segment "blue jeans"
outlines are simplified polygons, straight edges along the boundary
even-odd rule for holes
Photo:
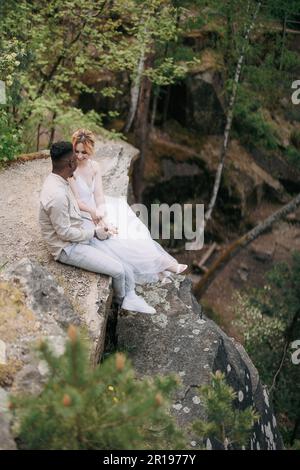
[[[109,252],[109,239],[101,241],[94,237],[87,243],[73,243],[63,249],[59,257],[59,262],[101,274],[105,274],[112,277],[112,281],[115,301],[121,303],[122,299],[127,293],[135,288],[134,276],[130,266],[123,264],[121,260],[115,255]]]

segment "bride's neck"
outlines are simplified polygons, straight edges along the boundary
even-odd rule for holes
[[[89,160],[82,160],[84,161],[79,161],[77,167],[77,169],[83,169],[91,166],[91,161]]]

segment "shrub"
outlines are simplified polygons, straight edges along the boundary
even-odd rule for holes
[[[168,412],[168,397],[178,382],[173,376],[137,379],[129,362],[123,354],[117,353],[104,360],[102,364],[94,368],[90,365],[87,347],[80,338],[75,327],[70,327],[65,353],[59,357],[55,357],[45,342],[40,345],[40,353],[48,365],[49,375],[47,383],[39,396],[30,396],[12,397],[11,406],[20,422],[16,432],[23,448],[29,449],[105,449],[182,448],[182,436]]]
[[[20,152],[22,148],[21,141],[21,131],[16,128],[10,121],[8,114],[5,110],[0,108],[0,163],[10,161],[15,159],[16,155]]]

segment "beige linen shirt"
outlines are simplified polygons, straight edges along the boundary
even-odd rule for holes
[[[46,242],[49,249],[55,260],[59,258],[61,251],[73,243],[87,243],[94,235],[94,229],[83,229],[83,220],[76,200],[69,184],[67,180],[56,174],[50,173],[44,182],[40,195],[39,221],[43,238]]]

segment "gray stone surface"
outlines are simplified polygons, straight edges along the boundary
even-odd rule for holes
[[[178,276],[169,284],[157,286],[139,286],[140,292],[144,293],[145,297],[157,310],[157,315],[136,314],[130,313],[119,317],[117,331],[119,348],[126,351],[131,359],[138,374],[142,376],[147,375],[175,373],[182,379],[182,385],[173,400],[172,410],[180,426],[186,426],[197,417],[205,418],[198,387],[210,382],[210,373],[219,370],[224,372],[228,382],[237,393],[236,405],[241,410],[253,404],[261,416],[259,423],[254,427],[250,447],[256,449],[280,449],[282,445],[272,408],[268,401],[267,391],[261,385],[257,371],[242,346],[231,339],[212,321],[201,315],[201,308],[191,293],[191,282],[183,276]],[[208,447],[218,448],[217,443],[208,443]]]
[[[80,315],[74,311],[70,303],[65,296],[63,287],[58,286],[52,275],[49,273],[38,263],[29,259],[24,258],[8,267],[5,272],[4,277],[18,282],[22,289],[26,291],[26,298],[28,307],[35,312],[42,322],[47,321],[51,316],[61,327],[66,328],[71,324],[80,325]]]

